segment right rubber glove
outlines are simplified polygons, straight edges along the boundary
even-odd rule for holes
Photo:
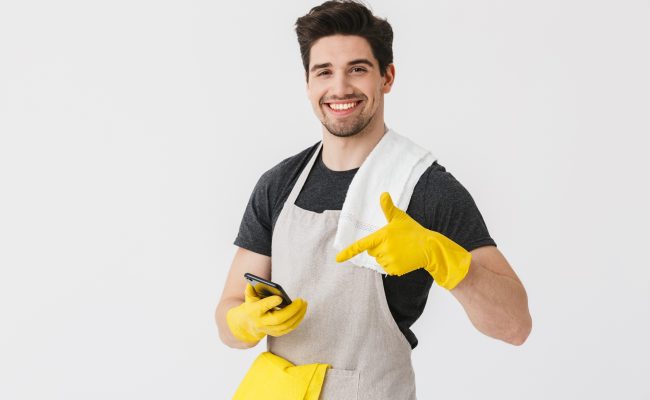
[[[257,296],[253,287],[248,283],[245,290],[245,302],[238,306],[232,308],[227,312],[226,319],[233,336],[242,341],[250,343],[258,343],[265,335],[276,336],[282,336],[294,330],[300,323],[306,314],[307,302],[300,298],[293,300],[291,304],[279,310],[273,309],[283,302],[280,296],[274,295],[261,299]]]
[[[376,260],[389,275],[396,275],[400,276],[423,267],[434,279],[437,284],[448,290],[452,290],[467,276],[471,264],[472,254],[461,246],[445,236],[438,232],[430,230],[421,225],[404,211],[395,206],[389,193],[384,191],[379,198],[382,210],[388,223],[378,230],[358,240],[337,254],[336,261],[343,262],[365,251]]]

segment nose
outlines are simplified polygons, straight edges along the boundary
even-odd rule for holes
[[[330,89],[330,95],[337,99],[343,99],[354,94],[354,87],[350,84],[349,77],[344,73],[340,73],[332,77],[331,81],[332,85]]]

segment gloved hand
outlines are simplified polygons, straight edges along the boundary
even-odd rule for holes
[[[388,222],[384,227],[357,241],[337,254],[336,261],[343,262],[366,250],[383,268],[390,275],[402,275],[420,268],[426,269],[440,286],[450,290],[463,280],[469,269],[472,255],[462,247],[440,233],[425,228],[412,218],[405,212],[394,205],[389,193],[383,192],[380,198],[381,207]]]
[[[282,297],[274,295],[261,299],[257,296],[253,287],[248,283],[245,290],[245,302],[228,310],[226,317],[227,323],[233,335],[238,339],[245,342],[256,343],[268,334],[272,336],[282,336],[294,330],[300,323],[306,314],[307,302],[300,298],[293,300],[291,304],[279,310],[272,309],[282,303]]]

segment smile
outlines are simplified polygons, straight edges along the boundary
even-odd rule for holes
[[[360,100],[358,101],[353,101],[345,103],[326,103],[326,108],[333,114],[339,116],[343,116],[352,113],[356,108],[362,101]]]

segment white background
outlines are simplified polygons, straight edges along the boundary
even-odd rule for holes
[[[251,191],[262,172],[320,140],[321,131],[307,98],[293,23],[318,1],[221,2],[209,1],[1,1],[0,12],[0,399],[229,399],[254,357],[266,348],[263,343],[248,351],[229,349],[219,341],[213,315],[236,246],[232,245]],[[647,148],[650,131],[650,58],[648,49],[650,5],[647,1],[401,1],[374,1],[371,8],[393,25],[396,83],[386,99],[386,124],[432,151],[472,194],[496,242],[526,286],[535,327],[527,342],[519,348],[483,335],[472,326],[459,303],[441,288],[433,287],[424,316],[412,327],[421,341],[413,354],[420,399],[649,399],[650,267],[646,251],[650,231]]]

